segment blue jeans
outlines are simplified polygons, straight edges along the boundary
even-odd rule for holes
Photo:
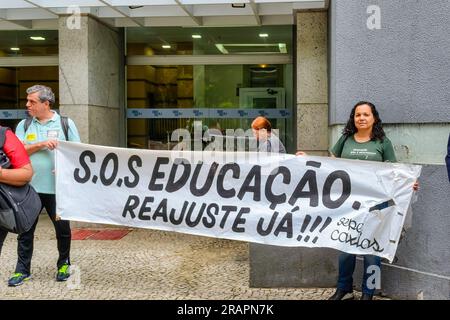
[[[353,273],[355,268],[356,260],[356,255],[346,253],[342,253],[339,257],[339,270],[338,283],[337,288],[344,291],[349,292],[353,292]],[[366,294],[373,295],[375,290],[374,286],[369,286],[372,288],[368,288],[367,281],[370,276],[374,274],[373,270],[368,270],[369,267],[373,265],[378,267],[381,271],[381,258],[377,256],[371,255],[364,255],[364,271],[362,283],[362,292]],[[372,285],[374,281],[370,281]],[[377,274],[380,276],[382,274]]]

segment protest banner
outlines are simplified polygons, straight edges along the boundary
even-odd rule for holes
[[[328,247],[355,254],[374,254],[393,262],[405,218],[413,193],[413,185],[420,174],[421,167],[414,165],[279,154],[233,152],[165,151],[116,148],[61,141],[56,151],[56,191],[57,211],[63,219],[170,231],[281,246]]]

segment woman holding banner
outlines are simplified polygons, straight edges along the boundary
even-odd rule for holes
[[[269,120],[265,117],[259,116],[253,120],[251,125],[254,137],[258,140],[258,152],[281,153],[286,153],[286,149],[281,141],[276,135],[272,133],[272,126]]]
[[[396,156],[391,141],[386,137],[379,114],[374,105],[370,102],[362,101],[356,104],[351,111],[350,116],[346,125],[340,138],[330,151],[332,157],[385,162],[396,162]],[[339,258],[339,271],[337,288],[335,292],[328,300],[340,300],[353,299],[353,274],[356,262],[356,255],[346,253],[342,253]],[[375,277],[381,277],[381,258],[373,255],[364,255],[364,271],[362,285],[362,293],[361,300],[372,300],[376,288],[371,280]],[[418,190],[418,182],[413,185],[414,190]],[[299,151],[296,155],[307,155],[303,152]]]
[[[332,156],[342,158],[375,161],[396,162],[396,156],[391,142],[385,135],[378,112],[373,104],[369,102],[361,101],[356,104],[353,108],[346,126],[343,131],[343,134],[331,150]],[[355,268],[356,258],[355,254],[342,253],[339,257],[339,272],[337,288],[336,292],[328,299],[332,300],[338,300],[353,299],[353,273]],[[361,300],[371,300],[376,287],[368,285],[368,280],[372,273],[368,270],[374,270],[378,271],[377,276],[380,276],[381,264],[381,258],[373,255],[364,255],[364,271],[362,283],[362,293]]]
[[[351,111],[350,116],[342,135],[331,150],[331,156],[342,158],[386,162],[396,162],[396,156],[391,141],[386,137],[379,114],[374,105],[370,102],[362,101],[356,104]],[[337,289],[335,293],[328,300],[336,300],[353,299],[353,273],[355,268],[356,258],[355,254],[342,253],[339,258],[339,271]],[[373,276],[380,277],[381,267],[381,258],[373,255],[364,255],[364,270],[362,284],[362,293],[361,300],[372,300],[376,288],[372,280]],[[414,190],[418,190],[418,182],[414,186]],[[380,281],[373,281],[376,283]]]

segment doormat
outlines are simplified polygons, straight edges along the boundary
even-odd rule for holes
[[[128,234],[132,230],[122,229],[110,229],[102,230],[82,229],[72,229],[72,240],[118,240],[122,238]]]

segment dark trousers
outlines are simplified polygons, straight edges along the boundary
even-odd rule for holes
[[[70,264],[70,256],[71,235],[70,222],[61,220],[57,221],[55,220],[56,216],[56,200],[54,194],[45,194],[39,193],[43,208],[45,208],[53,223],[56,232],[57,244],[59,255],[57,263],[58,270],[62,265],[66,263]],[[18,273],[31,274],[31,262],[33,251],[34,235],[35,229],[39,219],[36,219],[35,223],[29,231],[18,236],[18,259],[15,272]]]
[[[339,270],[338,283],[337,288],[338,288],[344,291],[351,292],[353,291],[353,273],[355,269],[356,259],[356,255],[347,253],[342,253],[339,257]],[[377,256],[371,255],[364,255],[364,270],[362,284],[362,292],[366,294],[373,295],[376,289],[373,286],[369,287],[368,282],[369,278],[372,274],[369,268],[371,266],[377,266],[379,271],[381,267],[381,258]]]

